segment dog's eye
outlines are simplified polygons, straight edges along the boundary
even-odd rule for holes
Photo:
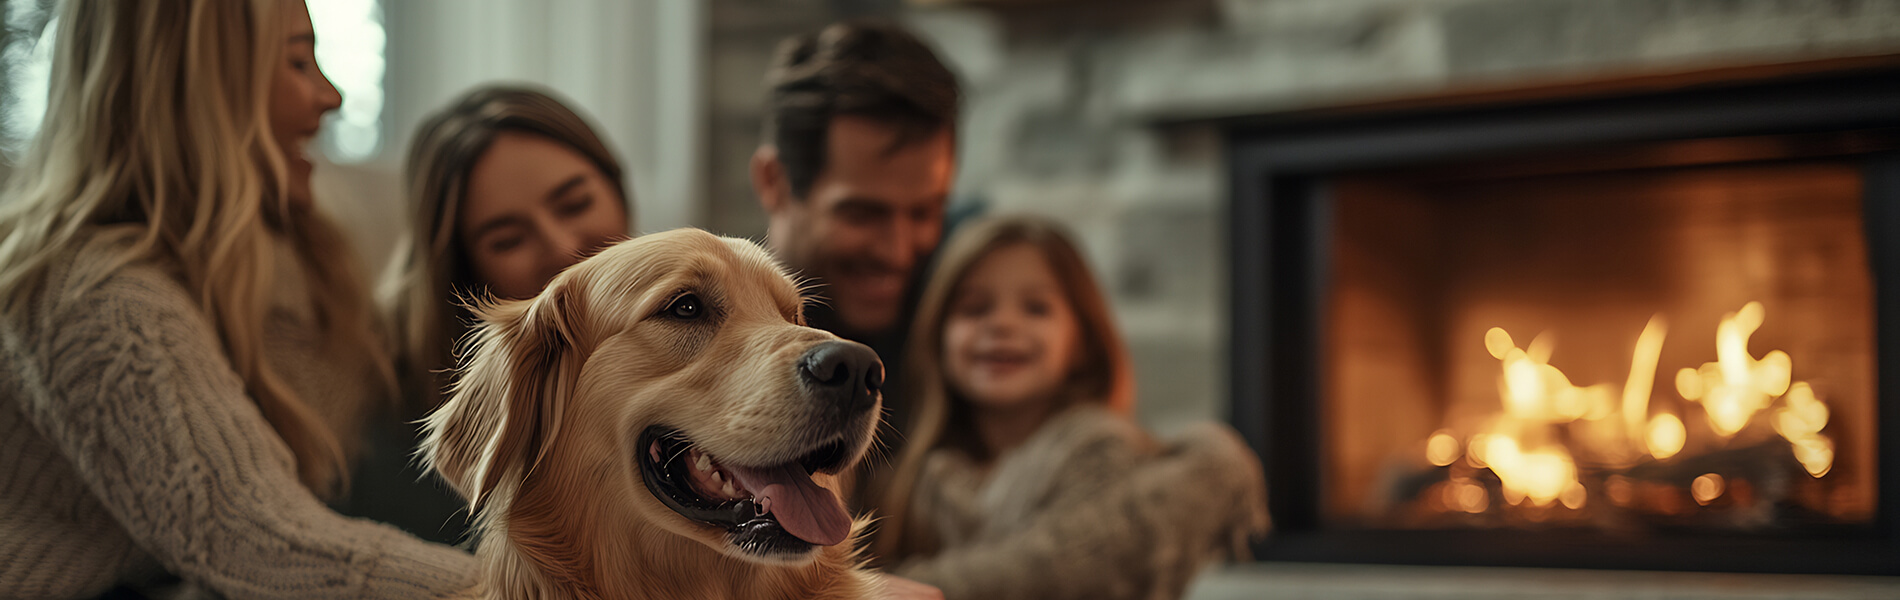
[[[673,301],[666,309],[666,314],[674,318],[691,320],[698,318],[703,312],[703,307],[699,298],[693,294],[684,294]]]

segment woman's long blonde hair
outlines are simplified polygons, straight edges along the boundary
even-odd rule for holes
[[[1056,401],[1097,403],[1122,416],[1133,416],[1134,384],[1132,368],[1106,299],[1078,248],[1060,226],[1040,217],[1012,216],[987,219],[962,226],[943,247],[922,293],[906,351],[902,400],[913,403],[913,419],[905,428],[905,445],[888,482],[880,512],[883,516],[873,548],[881,561],[892,561],[934,549],[937,540],[926,531],[907,531],[913,494],[927,455],[934,450],[951,446],[982,459],[987,452],[975,437],[970,403],[949,388],[942,369],[943,330],[951,300],[968,273],[982,258],[1007,247],[1026,245],[1037,250],[1052,267],[1065,298],[1078,320],[1082,357]]]
[[[624,168],[586,120],[550,93],[540,89],[510,85],[490,85],[473,88],[420,125],[405,163],[405,191],[412,208],[411,230],[403,242],[378,293],[390,322],[397,325],[393,342],[407,385],[403,395],[410,400],[409,412],[432,410],[440,401],[447,370],[454,366],[452,347],[473,320],[460,299],[480,297],[486,291],[476,278],[456,226],[474,166],[502,132],[517,132],[540,136],[573,149],[592,163],[626,203],[627,231],[635,231],[633,201],[624,182]]]
[[[142,232],[116,264],[160,257],[179,266],[182,283],[215,326],[228,358],[263,414],[295,455],[300,480],[318,495],[334,497],[347,487],[348,467],[339,438],[266,362],[264,325],[272,288],[274,236],[284,235],[297,249],[330,354],[362,358],[390,382],[386,355],[372,333],[369,297],[341,233],[329,220],[289,200],[286,152],[275,143],[268,121],[272,77],[284,55],[283,0],[144,0],[135,2],[65,1],[60,9],[45,121],[0,199],[0,308],[12,314],[41,292],[47,267],[60,254],[85,241],[95,225],[129,224]]]

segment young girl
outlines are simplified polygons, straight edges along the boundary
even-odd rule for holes
[[[0,598],[171,595],[180,579],[220,597],[337,598],[420,598],[464,593],[474,584],[474,559],[458,549],[421,541],[385,525],[343,517],[323,504],[344,490],[366,412],[389,397],[394,380],[374,330],[369,298],[348,257],[341,233],[311,205],[311,164],[300,152],[341,97],[314,63],[315,34],[302,0],[62,2],[45,123],[0,202],[0,482]]]
[[[947,598],[1149,598],[1179,596],[1193,574],[1225,544],[1264,530],[1264,486],[1258,461],[1230,429],[1210,424],[1194,432],[1190,442],[1170,446],[1156,443],[1132,422],[1133,388],[1131,369],[1105,300],[1077,249],[1054,225],[1022,216],[967,224],[947,243],[923,295],[909,352],[909,391],[919,410],[896,470],[874,549],[895,573],[941,587]]]

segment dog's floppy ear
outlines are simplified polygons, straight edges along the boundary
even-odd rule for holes
[[[550,441],[557,435],[562,412],[576,384],[585,353],[575,321],[581,313],[579,291],[558,283],[531,300],[493,302],[475,310],[481,322],[470,335],[448,400],[425,420],[426,435],[421,446],[422,457],[469,501],[472,515],[479,515],[484,504],[506,477],[525,478],[546,454]]]

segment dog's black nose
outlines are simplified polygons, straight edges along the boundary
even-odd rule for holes
[[[883,366],[876,353],[867,346],[855,342],[838,340],[819,343],[806,352],[799,362],[799,374],[802,380],[825,399],[833,401],[851,413],[868,410],[876,405],[884,374]]]

